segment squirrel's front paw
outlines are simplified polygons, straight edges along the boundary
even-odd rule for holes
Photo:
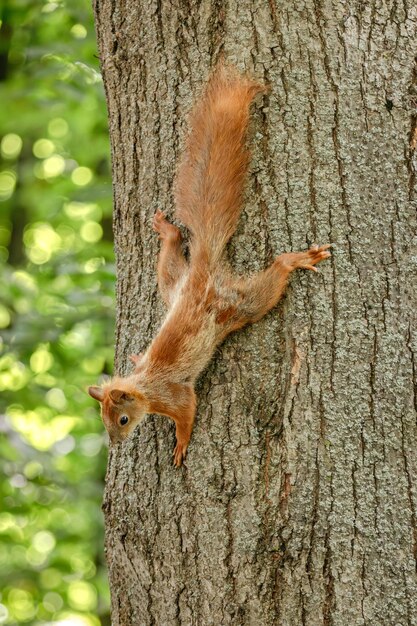
[[[166,221],[165,217],[162,211],[158,209],[155,214],[154,214],[152,223],[153,229],[155,232],[160,233],[163,228],[164,224]]]
[[[175,226],[167,221],[162,211],[157,210],[153,218],[153,230],[158,233],[161,239],[166,239],[177,240],[181,238],[181,233],[179,229]]]
[[[183,461],[185,458],[188,445],[183,443],[177,442],[173,453],[174,461],[174,466],[179,467],[181,466]]]

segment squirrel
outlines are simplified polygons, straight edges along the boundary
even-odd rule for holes
[[[168,310],[165,320],[146,352],[130,357],[135,366],[133,373],[126,377],[115,377],[101,387],[93,386],[88,389],[89,395],[101,403],[101,414],[112,444],[124,441],[147,414],[160,414],[173,419],[176,427],[176,444],[173,454],[175,466],[180,467],[185,456],[192,432],[196,409],[195,381],[210,360],[216,348],[230,333],[259,320],[280,300],[292,272],[299,268],[317,271],[316,264],[330,256],[329,245],[314,245],[305,251],[284,253],[277,257],[270,267],[250,277],[241,277],[233,274],[224,257],[226,245],[235,231],[241,210],[243,188],[249,161],[246,137],[251,103],[256,95],[265,91],[262,85],[230,68],[221,65],[213,73],[202,97],[193,108],[191,116],[191,132],[178,169],[175,195],[176,217],[190,230],[189,261],[183,256],[181,231],[168,221],[159,209],[153,217],[153,228],[159,235],[161,246],[157,268],[159,290]]]

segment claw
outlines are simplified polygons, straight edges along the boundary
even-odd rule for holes
[[[174,241],[181,240],[181,235],[180,230],[174,225],[167,221],[164,213],[158,209],[154,215],[152,225],[153,229],[159,236],[160,240],[168,239]]]
[[[163,222],[165,218],[165,217],[162,211],[158,209],[155,213],[153,218],[152,225],[154,231],[159,233],[160,229],[161,222]]]
[[[302,268],[318,272],[318,270],[313,266],[321,261],[331,256],[331,254],[328,250],[331,246],[331,244],[327,244],[320,246],[313,244],[307,252],[308,257],[311,262],[307,264],[302,264]]]
[[[177,444],[174,449],[173,453],[174,461],[174,466],[176,467],[180,467],[185,459],[187,448],[185,445],[177,443]]]

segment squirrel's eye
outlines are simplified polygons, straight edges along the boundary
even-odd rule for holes
[[[120,425],[123,426],[127,424],[129,420],[128,416],[124,415],[122,415],[119,421]]]

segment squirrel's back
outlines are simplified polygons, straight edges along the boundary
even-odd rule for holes
[[[176,212],[179,219],[188,227],[192,234],[191,247],[191,258],[201,255],[208,264],[218,263],[226,244],[235,230],[240,213],[244,182],[249,160],[249,152],[246,147],[246,133],[248,125],[250,104],[256,95],[264,90],[263,86],[248,78],[240,75],[234,70],[219,66],[211,77],[202,98],[192,111],[191,120],[192,129],[178,171],[176,187]]]

